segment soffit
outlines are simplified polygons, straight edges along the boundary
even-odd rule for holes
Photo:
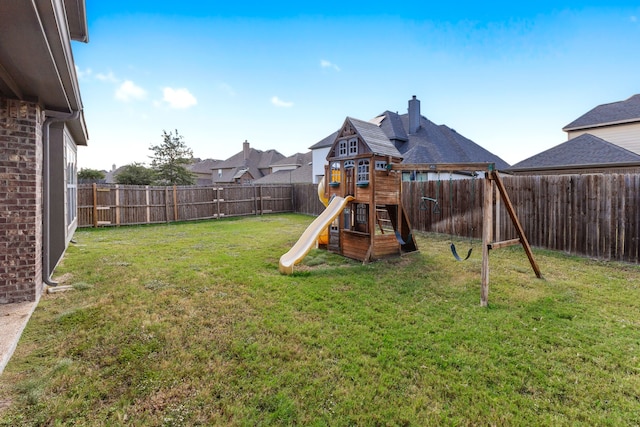
[[[34,0],[32,1],[0,1],[0,94],[7,97],[40,103],[44,109],[67,113],[83,109],[71,47],[71,37],[86,40],[86,20],[78,14],[84,12],[84,0]],[[87,134],[83,115],[78,122],[69,123],[79,143],[86,142]],[[67,21],[67,7],[73,11],[73,18]],[[68,33],[71,27],[73,34]]]

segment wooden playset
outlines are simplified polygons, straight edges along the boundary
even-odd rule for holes
[[[293,265],[300,261],[313,246],[319,243],[330,251],[364,262],[417,251],[417,246],[411,230],[411,225],[402,205],[402,172],[456,172],[467,171],[474,175],[483,173],[483,229],[481,288],[481,305],[486,307],[488,300],[489,276],[489,251],[517,244],[522,245],[537,277],[541,277],[540,271],[500,176],[492,163],[426,164],[402,164],[402,156],[393,144],[376,124],[347,117],[327,156],[324,180],[319,187],[319,198],[329,201],[327,208],[308,228],[298,242],[280,261],[280,271],[287,274],[293,273]],[[500,242],[492,242],[493,230],[493,197],[496,189],[515,227],[518,239]]]

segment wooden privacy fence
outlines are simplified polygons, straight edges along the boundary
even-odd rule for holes
[[[636,263],[640,262],[640,174],[594,174],[584,175],[505,176],[503,181],[530,244],[536,247],[562,251],[571,254]],[[155,223],[271,213],[290,212],[318,215],[325,209],[318,199],[316,184],[248,186],[176,187],[154,187],[99,184],[95,186],[85,184],[78,186],[78,217],[79,227]],[[402,201],[413,229],[448,234],[460,244],[470,238],[478,239],[482,238],[482,214],[483,192],[482,179],[449,180],[447,174],[443,174],[441,180],[422,182],[403,182]],[[494,241],[517,238],[515,230],[499,197],[494,197],[496,223]]]
[[[78,186],[78,227],[145,224],[250,215],[257,215],[265,213],[292,212],[292,185],[238,186],[213,186],[209,187],[193,186],[143,186],[100,184],[84,184]]]
[[[640,256],[640,174],[592,174],[584,175],[505,176],[503,181],[528,240],[532,246],[602,259],[638,263]],[[479,239],[482,233],[482,213],[483,189],[479,179],[449,180],[444,175],[442,180],[425,182],[403,182],[403,204],[414,229],[449,234],[458,241],[471,237]],[[498,197],[494,197],[494,216],[496,223],[494,241],[513,239],[517,237],[513,226]],[[438,202],[422,199],[423,197],[435,198]]]

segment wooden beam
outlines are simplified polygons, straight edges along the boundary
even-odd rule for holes
[[[489,249],[498,249],[502,248],[516,245],[521,244],[521,239],[517,238],[518,239],[514,239],[498,242],[494,242],[490,244],[489,245]]]
[[[480,305],[485,308],[488,304],[489,282],[489,246],[492,239],[493,231],[493,181],[490,179],[484,179],[483,225],[482,234],[483,241],[482,250],[481,284],[481,300]]]
[[[537,277],[542,278],[541,272],[534,258],[533,253],[519,220],[498,172],[491,172],[492,181],[495,181],[497,187],[500,193],[502,200],[504,201],[505,207],[512,221],[530,263]]]
[[[420,171],[437,172],[441,171],[444,172],[467,171],[482,171],[491,172],[495,171],[495,163],[457,163],[435,164],[422,163],[418,164],[401,164],[391,163],[391,170],[406,171]]]

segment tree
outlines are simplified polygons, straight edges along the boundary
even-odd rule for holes
[[[159,145],[150,147],[154,154],[151,158],[152,160],[151,166],[156,173],[157,182],[161,184],[170,185],[191,185],[195,184],[195,175],[188,170],[186,166],[192,163],[193,156],[193,152],[185,143],[182,136],[175,129],[175,135],[171,132],[168,133],[163,129],[163,143]]]
[[[135,162],[125,166],[114,176],[115,180],[117,184],[140,185],[149,185],[154,183],[156,176],[154,170],[146,167],[140,163]]]
[[[86,168],[81,168],[77,176],[79,183],[94,183],[99,181],[105,179],[105,175],[102,171],[94,169]]]

